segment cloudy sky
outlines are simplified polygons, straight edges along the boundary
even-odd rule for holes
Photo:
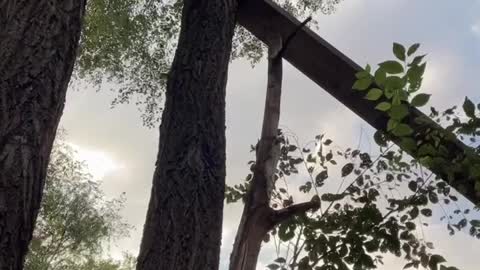
[[[433,94],[431,102],[440,108],[461,103],[466,95],[476,102],[480,102],[480,93],[477,89],[480,66],[480,1],[468,0],[459,1],[431,0],[416,1],[412,0],[344,0],[335,14],[327,16],[320,16],[318,34],[362,66],[367,63],[376,63],[391,58],[391,43],[396,42],[408,45],[419,41],[422,45],[421,51],[428,54],[428,66],[423,91]],[[123,213],[126,220],[136,227],[129,238],[116,242],[111,252],[118,255],[122,249],[137,254],[149,195],[158,141],[158,130],[144,128],[135,105],[123,105],[110,110],[110,103],[114,96],[108,91],[95,92],[92,88],[79,91],[70,91],[61,124],[68,132],[67,140],[78,147],[81,158],[87,161],[93,174],[102,179],[106,195],[114,197],[125,191],[127,195],[127,203]],[[326,133],[341,146],[358,145],[358,134],[371,132],[371,128],[364,122],[290,65],[285,64],[284,93],[281,124],[292,129],[304,143],[319,133]],[[257,141],[260,131],[266,82],[266,65],[263,61],[253,69],[245,61],[235,61],[230,67],[227,95],[227,182],[231,184],[239,182],[248,173],[246,162],[252,158],[248,146]],[[449,237],[443,223],[437,222],[425,230],[427,238],[436,244],[436,248],[454,265],[466,270],[476,270],[478,261],[475,257],[480,251],[480,242],[460,233],[453,237]],[[221,269],[227,269],[228,259],[241,210],[241,205],[228,205],[225,214]],[[402,269],[401,260],[388,258],[384,269]],[[268,264],[272,253],[268,248],[261,254],[260,263]],[[371,144],[371,139],[364,135],[361,144],[367,152]]]

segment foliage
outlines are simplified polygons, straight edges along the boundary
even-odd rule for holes
[[[104,81],[115,83],[119,85],[118,94],[112,104],[129,103],[133,99],[142,111],[143,123],[151,127],[158,123],[162,102],[162,97],[180,30],[181,12],[183,1],[179,0],[155,1],[145,0],[93,0],[88,3],[84,29],[80,44],[80,53],[76,68],[76,76],[99,85]],[[254,63],[258,62],[264,54],[264,49],[260,42],[247,31],[239,26],[233,41],[233,47],[232,58],[245,58]],[[302,0],[298,1],[284,0],[275,1],[298,17],[305,16],[318,11],[329,13],[333,11],[335,6],[341,0]]]
[[[386,61],[380,64],[374,75],[370,74],[370,65],[356,75],[358,79],[353,86],[354,89],[366,92],[365,99],[378,102],[376,109],[386,112],[389,117],[386,135],[379,131],[375,136],[377,143],[384,144],[384,139],[392,139],[398,141],[402,147],[415,156],[424,165],[429,168],[440,168],[448,173],[448,182],[454,181],[457,174],[469,175],[471,179],[476,180],[476,190],[480,193],[480,147],[476,142],[476,136],[480,135],[480,119],[474,103],[466,97],[462,107],[464,115],[458,114],[456,105],[440,113],[433,106],[430,110],[430,118],[420,117],[413,119],[414,127],[409,119],[412,115],[410,107],[423,107],[428,103],[430,95],[423,93],[416,94],[422,83],[422,78],[427,64],[423,60],[425,55],[414,56],[420,45],[415,43],[406,50],[402,44],[394,43],[393,51],[397,59]],[[465,151],[456,155],[447,149],[444,142],[455,140],[458,137],[471,147],[465,147]],[[432,119],[437,123],[445,126],[445,130],[433,128]],[[461,191],[467,187],[458,186]],[[480,103],[476,106],[480,108]]]
[[[129,226],[123,222],[119,214],[124,202],[124,197],[107,201],[97,182],[92,181],[92,176],[88,174],[85,164],[75,159],[75,153],[67,143],[61,140],[57,140],[52,151],[50,163],[48,169],[43,199],[30,247],[30,251],[26,258],[25,269],[45,270],[66,269],[86,269],[84,265],[98,264],[99,267],[90,269],[121,269],[119,263],[117,268],[104,268],[109,261],[103,260],[100,256],[105,245],[110,239],[128,235]]]
[[[399,139],[429,153],[428,158],[434,160],[442,155],[436,149],[441,149],[441,145],[423,146],[416,139],[417,130],[407,125],[405,119],[409,114],[409,106],[425,107],[430,96],[425,94],[418,94],[426,64],[422,62],[424,56],[415,56],[411,62],[406,63],[419,47],[417,43],[407,50],[401,44],[394,44],[394,54],[402,63],[395,60],[383,62],[372,76],[370,66],[357,74],[357,80],[353,88],[366,93],[365,98],[377,102],[377,109],[388,113],[390,119],[388,134],[376,133],[375,137],[379,147],[378,153],[370,154],[354,148],[342,149],[323,135],[316,136],[315,140],[302,147],[293,133],[282,131],[279,140],[281,144],[281,154],[276,173],[276,183],[271,205],[275,209],[285,208],[300,200],[320,198],[322,204],[319,209],[291,219],[275,227],[264,241],[274,243],[278,258],[266,267],[272,269],[326,270],[373,269],[382,264],[383,254],[388,253],[406,259],[405,269],[424,267],[434,270],[453,270],[458,268],[446,265],[446,259],[435,252],[434,243],[425,237],[422,228],[437,219],[444,223],[449,233],[468,230],[473,237],[480,238],[480,221],[471,217],[477,210],[458,205],[456,193],[447,183],[434,175],[424,167],[426,155],[421,155],[419,160],[412,159],[390,141]],[[466,99],[463,107],[466,117],[459,115],[453,107],[441,113],[432,108],[430,115],[434,121],[447,125],[447,129],[464,141],[476,142],[475,138],[479,133],[477,110],[480,106]],[[250,173],[244,183],[226,188],[226,200],[231,203],[243,199],[252,177]],[[473,144],[470,157],[478,159],[479,147]],[[469,169],[474,169],[471,164],[462,164]],[[249,161],[252,171],[255,165],[254,161]],[[435,141],[435,134],[430,134],[431,141]]]
[[[121,261],[110,259],[89,258],[87,261],[74,269],[83,270],[134,270],[136,266],[136,258],[129,254],[125,253]]]

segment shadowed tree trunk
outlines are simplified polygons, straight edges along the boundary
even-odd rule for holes
[[[225,173],[225,90],[232,37],[234,32],[237,4],[235,0],[185,0],[182,15],[182,26],[177,49],[168,80],[165,106],[160,129],[160,141],[149,206],[137,266],[138,270],[169,270],[218,269],[222,227]]]
[[[24,257],[28,249],[40,204],[49,157],[59,120],[63,110],[68,83],[73,69],[85,5],[85,0],[75,1],[4,0],[0,2],[0,270],[15,270],[23,268]]]

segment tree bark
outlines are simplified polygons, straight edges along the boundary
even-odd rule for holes
[[[182,26],[177,49],[169,76],[166,93],[166,102],[160,128],[160,142],[150,199],[137,266],[138,270],[170,270],[218,269],[222,229],[223,208],[225,177],[225,90],[227,79],[227,72],[235,23],[237,7],[237,0],[185,0],[182,15]]]
[[[24,260],[33,231],[40,204],[49,157],[57,126],[63,110],[68,83],[73,69],[85,6],[85,0],[75,1],[4,0],[0,2],[0,270],[11,270],[22,269]]]
[[[283,53],[287,46],[298,30],[312,19],[310,17],[298,26],[296,31],[291,34],[283,42],[281,36],[273,36],[269,46],[268,73],[268,79],[261,138],[257,146],[256,159],[251,183],[248,190],[244,208],[231,255],[229,270],[255,270],[262,241],[270,230],[277,225],[291,217],[318,207],[320,202],[315,200],[290,206],[280,210],[275,210],[270,207],[271,194],[275,186],[275,176],[280,150],[278,139],[278,128],[280,116],[283,69],[282,64]]]

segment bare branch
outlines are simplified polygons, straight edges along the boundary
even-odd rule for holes
[[[297,204],[288,207],[280,210],[275,211],[273,221],[276,225],[294,216],[299,215],[305,213],[310,210],[315,210],[319,208],[320,206],[320,202],[319,198],[315,196],[311,201]]]

